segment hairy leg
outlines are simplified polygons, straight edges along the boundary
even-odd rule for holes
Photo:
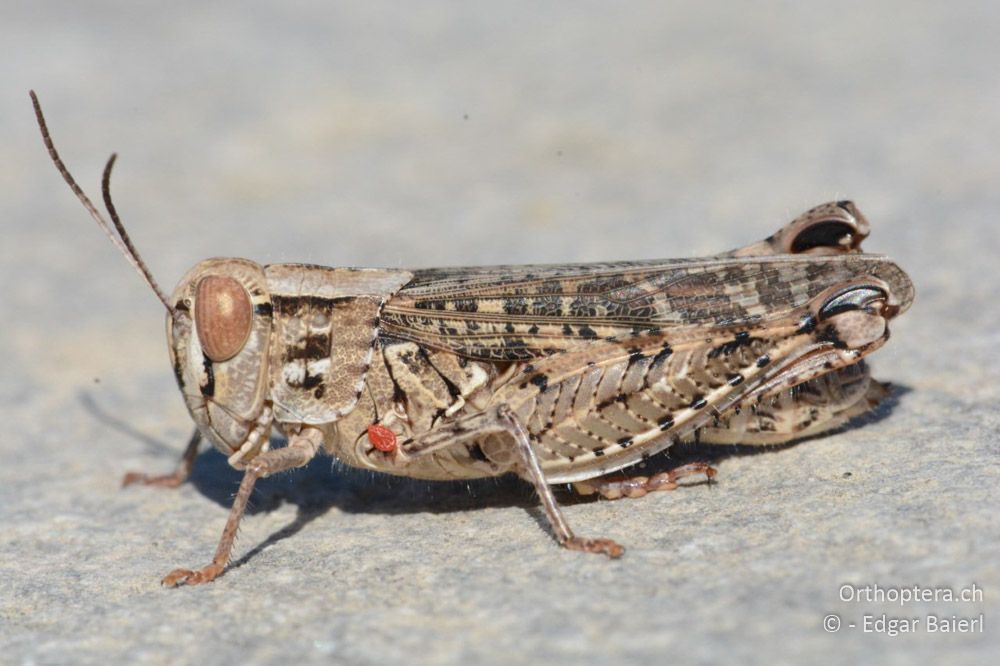
[[[210,564],[197,570],[175,569],[161,580],[164,586],[173,587],[183,584],[192,585],[210,582],[222,574],[230,560],[233,546],[240,522],[256,481],[279,472],[306,465],[316,454],[322,443],[322,432],[315,428],[306,427],[296,434],[291,436],[287,447],[262,453],[247,463],[245,472],[213,559]]]

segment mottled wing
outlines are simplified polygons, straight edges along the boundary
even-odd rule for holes
[[[489,362],[527,360],[581,347],[591,341],[638,333],[668,333],[672,339],[711,335],[713,330],[751,329],[796,314],[818,293],[838,282],[865,274],[891,279],[898,268],[880,255],[857,254],[842,256],[802,256],[734,257],[564,265],[534,265],[414,270],[414,278],[390,299],[382,311],[380,335],[389,339],[399,339]]]

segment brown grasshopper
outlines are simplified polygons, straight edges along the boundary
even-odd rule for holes
[[[885,256],[860,253],[870,226],[851,201],[839,201],[814,207],[763,241],[705,258],[575,264],[403,270],[328,267],[298,264],[259,265],[246,259],[208,259],[188,271],[169,298],[162,292],[132,244],[111,201],[109,184],[114,154],[105,167],[101,191],[113,228],[80,189],[55,151],[36,97],[31,94],[37,118],[49,155],[75,194],[164,305],[173,371],[196,428],[177,470],[168,476],[127,475],[124,482],[176,487],[189,475],[202,437],[210,441],[244,475],[212,563],[198,570],[175,569],[162,580],[166,586],[206,583],[218,577],[229,563],[235,534],[256,480],[308,463],[321,449],[354,467],[424,479],[467,479],[515,473],[533,484],[558,543],[568,548],[620,557],[624,549],[612,540],[576,537],[562,515],[550,485],[573,483],[579,492],[613,498],[675,488],[680,477],[716,474],[707,464],[695,463],[647,477],[615,474],[681,441],[696,438],[703,443],[777,444],[830,430],[873,408],[886,394],[885,386],[872,379],[862,358],[889,340],[888,321],[909,308],[915,292],[907,274]],[[288,437],[287,447],[269,450],[269,435],[274,428]]]

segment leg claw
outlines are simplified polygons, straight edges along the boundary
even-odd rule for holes
[[[612,540],[608,539],[595,539],[576,537],[570,537],[563,544],[567,549],[607,555],[611,559],[620,557],[625,551],[624,547]]]
[[[176,569],[171,572],[161,580],[161,584],[166,587],[177,587],[181,585],[196,585],[210,582],[217,578],[222,572],[225,567],[213,563],[204,567],[200,570],[194,571],[186,569]]]

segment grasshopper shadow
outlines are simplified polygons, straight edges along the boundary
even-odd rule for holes
[[[465,481],[427,481],[387,475],[347,467],[326,456],[318,456],[306,466],[257,481],[247,514],[270,512],[287,502],[308,513],[325,512],[334,507],[349,513],[370,513],[401,514],[427,512],[442,513],[486,507],[531,506],[534,502],[530,485],[512,476]],[[230,467],[225,457],[214,449],[203,453],[197,459],[189,483],[208,499],[228,508],[242,477],[242,473]],[[283,438],[273,438],[272,449],[285,445]]]
[[[258,480],[246,514],[266,513],[288,503],[297,506],[296,515],[292,522],[272,534],[232,562],[231,567],[240,567],[268,548],[296,534],[310,523],[336,508],[343,512],[395,514],[463,512],[490,507],[523,507],[543,525],[544,518],[535,515],[536,500],[531,486],[513,475],[469,481],[426,481],[393,476],[349,468],[325,456],[317,456],[307,467]],[[189,482],[204,496],[228,508],[242,477],[241,473],[231,468],[223,454],[213,450],[199,456]],[[284,444],[281,438],[272,441],[273,448]]]
[[[297,533],[310,523],[335,508],[348,513],[408,514],[459,512],[485,508],[521,507],[545,530],[549,530],[531,485],[513,475],[467,481],[429,481],[392,476],[348,467],[326,456],[317,456],[308,466],[258,481],[246,511],[249,515],[271,512],[285,503],[296,505],[296,518],[233,562],[233,566],[240,566],[267,548]],[[680,444],[625,472],[647,476],[691,462],[718,463],[730,457],[777,455],[784,449],[830,434],[822,434],[780,445],[767,446]],[[198,456],[188,483],[206,498],[226,508],[230,507],[243,474],[230,467],[221,452],[211,449]],[[89,412],[102,423],[140,442],[146,449],[161,455],[166,449],[180,455],[180,449],[141,432],[101,410],[88,395],[82,395],[81,401]],[[911,388],[894,384],[891,394],[874,410],[849,422],[835,432],[860,428],[887,418]],[[582,497],[565,487],[556,487],[560,502],[566,505],[602,501],[595,496]],[[273,449],[284,445],[284,439],[275,437],[271,442]],[[168,472],[173,461],[164,464],[163,472]]]
[[[387,475],[348,467],[327,456],[319,455],[304,468],[286,472],[257,482],[246,514],[269,513],[287,501],[307,513],[327,512],[333,506],[347,512],[409,513],[463,511],[479,507],[534,506],[531,486],[512,476],[466,481],[427,481]],[[230,507],[243,473],[231,468],[223,454],[203,444],[188,483],[206,498],[226,508]],[[80,405],[97,421],[139,443],[146,454],[161,458],[160,468],[136,470],[148,473],[168,473],[180,458],[183,442],[169,442],[143,432],[105,410],[85,391],[78,396]],[[282,437],[271,437],[271,447],[277,448],[286,444]]]

